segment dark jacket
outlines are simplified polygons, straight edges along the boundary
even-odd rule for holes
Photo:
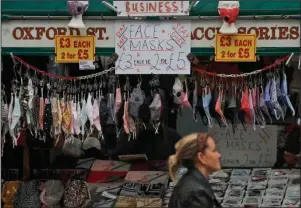
[[[169,202],[169,208],[221,208],[220,204],[217,201],[210,185],[207,179],[195,168],[191,168],[179,181],[175,187]]]

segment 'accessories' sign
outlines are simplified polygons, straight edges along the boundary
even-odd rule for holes
[[[55,35],[95,35],[96,43],[96,48],[115,48],[115,21],[86,20],[85,23],[88,28],[82,29],[67,28],[68,21],[58,20],[49,20],[45,21],[41,20],[15,20],[2,23],[2,47],[54,47],[54,39]],[[240,34],[256,34],[257,38],[257,47],[300,47],[299,37],[300,39],[300,25],[298,20],[241,20],[236,22],[236,25]],[[221,24],[220,20],[193,20],[191,23],[191,48],[214,48],[215,44],[215,34],[218,33]]]

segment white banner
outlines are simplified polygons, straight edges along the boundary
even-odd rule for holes
[[[85,20],[86,29],[67,28],[69,21],[67,20],[13,20],[11,21],[4,21],[2,24],[2,47],[22,47],[35,48],[54,47],[54,35],[96,35],[96,48],[115,48],[115,21],[97,20]],[[299,20],[293,20],[289,19],[287,20],[239,20],[235,23],[240,33],[251,33],[257,35],[257,47],[300,47],[300,24]],[[191,33],[191,48],[210,48],[215,46],[215,35],[223,23],[219,20],[195,20],[191,22],[192,26]],[[171,21],[164,21],[166,26]],[[135,21],[129,21],[132,23]]]
[[[234,135],[231,127],[227,128],[222,128],[218,127],[214,128],[208,128],[208,133],[213,137],[215,141],[217,146],[217,150],[221,153],[222,157],[221,162],[223,167],[273,167],[276,161],[277,157],[277,125],[268,125],[262,130],[258,125],[255,132],[253,128],[247,128],[246,132],[242,126],[243,125],[238,125]]]
[[[117,15],[120,16],[170,16],[189,15],[189,13],[185,13],[189,6],[189,1],[114,1],[114,5],[121,13]]]
[[[191,38],[191,21],[171,21],[167,22],[155,21],[116,21],[115,24],[115,52],[120,55],[116,63],[116,74],[190,74],[190,63],[187,58],[187,56],[190,52],[191,44],[190,42]]]

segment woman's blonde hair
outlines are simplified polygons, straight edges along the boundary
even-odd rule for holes
[[[169,167],[169,173],[172,180],[174,181],[177,179],[176,176],[178,168],[182,165],[187,167],[189,163],[191,165],[192,165],[196,162],[197,154],[198,153],[200,152],[204,152],[207,147],[207,141],[209,136],[205,133],[193,133],[184,137],[179,141],[177,142],[175,146],[176,152],[175,154],[170,156],[168,161]]]

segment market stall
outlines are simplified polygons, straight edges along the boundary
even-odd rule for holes
[[[12,152],[20,148],[24,157],[23,170],[26,182],[16,182],[22,174],[18,170],[12,178],[11,170],[3,171],[5,183],[3,201],[11,196],[6,191],[13,187],[21,187],[23,194],[17,196],[16,203],[29,203],[26,198],[26,187],[34,187],[33,201],[38,204],[42,195],[42,204],[60,203],[67,207],[78,207],[84,205],[95,207],[124,207],[150,204],[154,207],[167,206],[174,183],[170,182],[164,161],[174,152],[174,145],[183,135],[196,131],[206,131],[213,136],[222,155],[222,167],[228,168],[213,175],[210,180],[221,203],[226,207],[249,205],[274,206],[298,206],[299,176],[294,167],[278,170],[272,169],[277,163],[287,137],[281,142],[280,131],[284,124],[296,124],[298,116],[298,87],[300,70],[300,17],[299,12],[300,2],[233,2],[229,10],[229,2],[194,1],[138,2],[126,1],[106,2],[45,2],[39,6],[34,2],[27,1],[12,8],[10,2],[4,2],[2,16],[2,50],[3,60],[2,87],[2,146]],[[55,202],[45,196],[45,192],[56,196]],[[55,183],[58,189],[55,194],[50,186]],[[44,183],[41,193],[38,189],[41,179]],[[12,155],[4,152],[3,161]],[[73,190],[78,192],[79,198],[72,194]],[[53,161],[63,162],[58,167]],[[73,182],[64,184],[70,177]],[[180,177],[186,170],[179,170]]]

